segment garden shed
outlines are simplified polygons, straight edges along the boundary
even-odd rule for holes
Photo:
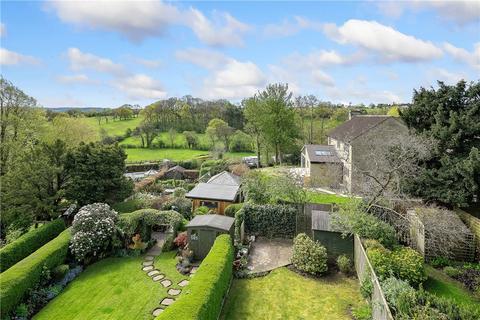
[[[187,224],[188,242],[189,248],[193,251],[195,259],[203,259],[208,253],[218,235],[223,234],[229,234],[233,241],[234,233],[234,225],[235,219],[231,217],[212,214],[214,215],[197,215]]]

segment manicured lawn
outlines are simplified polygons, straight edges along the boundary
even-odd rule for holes
[[[87,122],[98,129],[98,133],[102,128],[106,131],[109,136],[115,136],[124,135],[127,129],[134,130],[140,124],[142,120],[142,116],[138,116],[138,117],[126,120],[113,120],[113,118],[109,119],[108,124],[103,117],[99,125],[97,117],[81,118],[81,119]]]
[[[480,307],[480,299],[476,299],[467,289],[462,286],[462,284],[449,277],[442,272],[431,267],[427,266],[427,271],[428,279],[424,285],[425,290],[436,295],[454,300],[458,303],[463,304]]]
[[[68,285],[66,289],[35,316],[35,320],[68,319],[73,320],[96,319],[123,319],[127,320],[148,319],[153,319],[151,312],[158,306],[161,299],[167,295],[167,289],[157,282],[152,281],[141,268],[141,263],[145,260],[141,257],[108,258],[89,266],[78,278]],[[156,258],[155,266],[174,283],[170,288],[178,288],[177,283],[186,277],[177,272],[175,268],[176,261],[174,252],[166,252]]]
[[[249,319],[327,319],[331,320],[352,319],[351,310],[364,306],[366,303],[360,294],[358,280],[338,275],[332,275],[318,280],[304,277],[286,268],[280,268],[261,278],[234,280],[223,311],[223,320]]]
[[[186,149],[157,149],[135,148],[128,148],[124,150],[127,154],[127,162],[155,161],[160,161],[164,159],[169,159],[174,161],[189,160],[202,156],[209,155],[209,151]],[[235,152],[226,152],[224,155],[225,158],[241,158],[241,157],[253,155],[253,153]]]
[[[331,203],[335,203],[340,204],[347,203],[350,199],[351,198],[345,197],[344,197],[332,194],[328,194],[316,192],[308,191],[308,201],[312,203],[326,204]]]

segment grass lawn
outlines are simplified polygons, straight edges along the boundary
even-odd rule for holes
[[[127,162],[155,161],[160,161],[164,159],[169,159],[175,161],[188,160],[196,158],[200,156],[208,155],[211,154],[207,151],[202,150],[182,149],[157,149],[135,148],[128,148],[124,149],[127,154]],[[250,156],[254,153],[236,152],[226,152],[224,155],[225,158],[238,159],[245,156]]]
[[[247,319],[327,319],[331,320],[352,319],[351,310],[365,306],[366,303],[360,294],[358,280],[338,275],[333,275],[319,279],[306,278],[286,268],[281,268],[273,271],[265,277],[250,279],[236,279],[233,283],[223,311],[223,320]]]
[[[141,257],[107,258],[90,266],[59,295],[53,300],[34,317],[35,320],[68,319],[73,320],[96,319],[120,319],[131,320],[144,319],[153,320],[151,313],[158,305],[161,299],[167,295],[167,289],[157,282],[152,281],[141,268],[141,263],[145,260]],[[174,252],[166,252],[156,258],[155,266],[174,283],[170,288],[178,288],[177,283],[186,277],[177,272],[175,267],[176,261]]]
[[[113,118],[110,118],[108,124],[103,117],[100,124],[98,122],[98,118],[95,117],[81,118],[84,122],[85,121],[93,126],[98,129],[98,132],[100,132],[100,129],[105,129],[108,135],[115,136],[124,135],[127,129],[129,128],[133,130],[141,123],[143,116],[138,116],[138,117],[126,120],[113,120]]]
[[[307,193],[308,201],[312,203],[317,203],[321,204],[334,203],[340,204],[347,203],[350,199],[351,198],[339,196],[334,194],[328,194],[317,192],[308,191]]]
[[[434,269],[433,267],[427,266],[427,270],[428,280],[425,282],[424,287],[427,291],[441,297],[449,298],[460,304],[464,304],[472,306],[476,306],[480,309],[480,299],[476,299],[467,289],[462,286],[462,284],[449,277],[439,270]]]

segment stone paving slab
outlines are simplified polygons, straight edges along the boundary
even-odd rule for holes
[[[170,280],[166,279],[162,281],[161,282],[162,286],[167,287],[171,286],[172,282]]]
[[[177,284],[181,287],[185,287],[189,282],[188,280],[183,280]]]
[[[154,267],[152,266],[145,266],[147,267],[143,267],[142,270],[145,271],[150,271],[154,269]]]
[[[151,277],[155,276],[156,275],[160,274],[160,271],[158,270],[153,270],[147,273],[147,275]]]
[[[146,256],[145,259],[147,261],[153,261],[154,260],[154,256]]]
[[[195,274],[198,269],[198,267],[194,266],[195,267],[192,267],[191,271],[190,269],[190,274]]]
[[[160,274],[155,276],[151,279],[154,281],[158,281],[166,277],[164,276],[166,275]]]
[[[165,298],[161,301],[161,305],[169,306],[170,305],[174,303],[175,301],[175,299],[173,298]]]
[[[141,264],[144,266],[149,266],[153,265],[153,261],[146,261]]]
[[[181,292],[181,290],[180,289],[176,289],[170,288],[172,289],[169,289],[167,293],[170,295],[175,296],[179,295]]]
[[[152,313],[153,316],[155,317],[159,315],[165,310],[161,308],[156,308]]]
[[[289,239],[274,239],[258,238],[252,245],[248,260],[247,269],[254,273],[270,271],[274,269],[288,265],[291,263],[293,241]]]

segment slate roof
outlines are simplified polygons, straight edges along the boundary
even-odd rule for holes
[[[178,165],[175,166],[167,170],[167,172],[173,172],[175,171],[183,173],[185,170],[186,169]]]
[[[384,115],[366,115],[364,116],[356,116],[333,129],[328,135],[329,137],[345,142],[349,142],[360,136],[369,130],[383,122],[389,119],[395,119],[395,117],[388,116]]]
[[[239,191],[239,185],[225,185],[210,183],[198,183],[192,190],[186,194],[186,197],[189,198],[203,199],[225,201],[234,201]]]
[[[340,160],[334,146],[330,145],[305,145],[304,148],[307,153],[311,163],[333,163],[340,162]],[[328,152],[331,155],[327,155]]]
[[[239,176],[236,175],[226,171],[224,171],[210,178],[207,183],[212,184],[231,185],[238,186],[241,184],[241,180]]]
[[[235,219],[231,217],[220,215],[213,214],[211,215],[197,215],[187,224],[186,228],[197,227],[211,227],[225,231],[229,231],[234,223]]]

